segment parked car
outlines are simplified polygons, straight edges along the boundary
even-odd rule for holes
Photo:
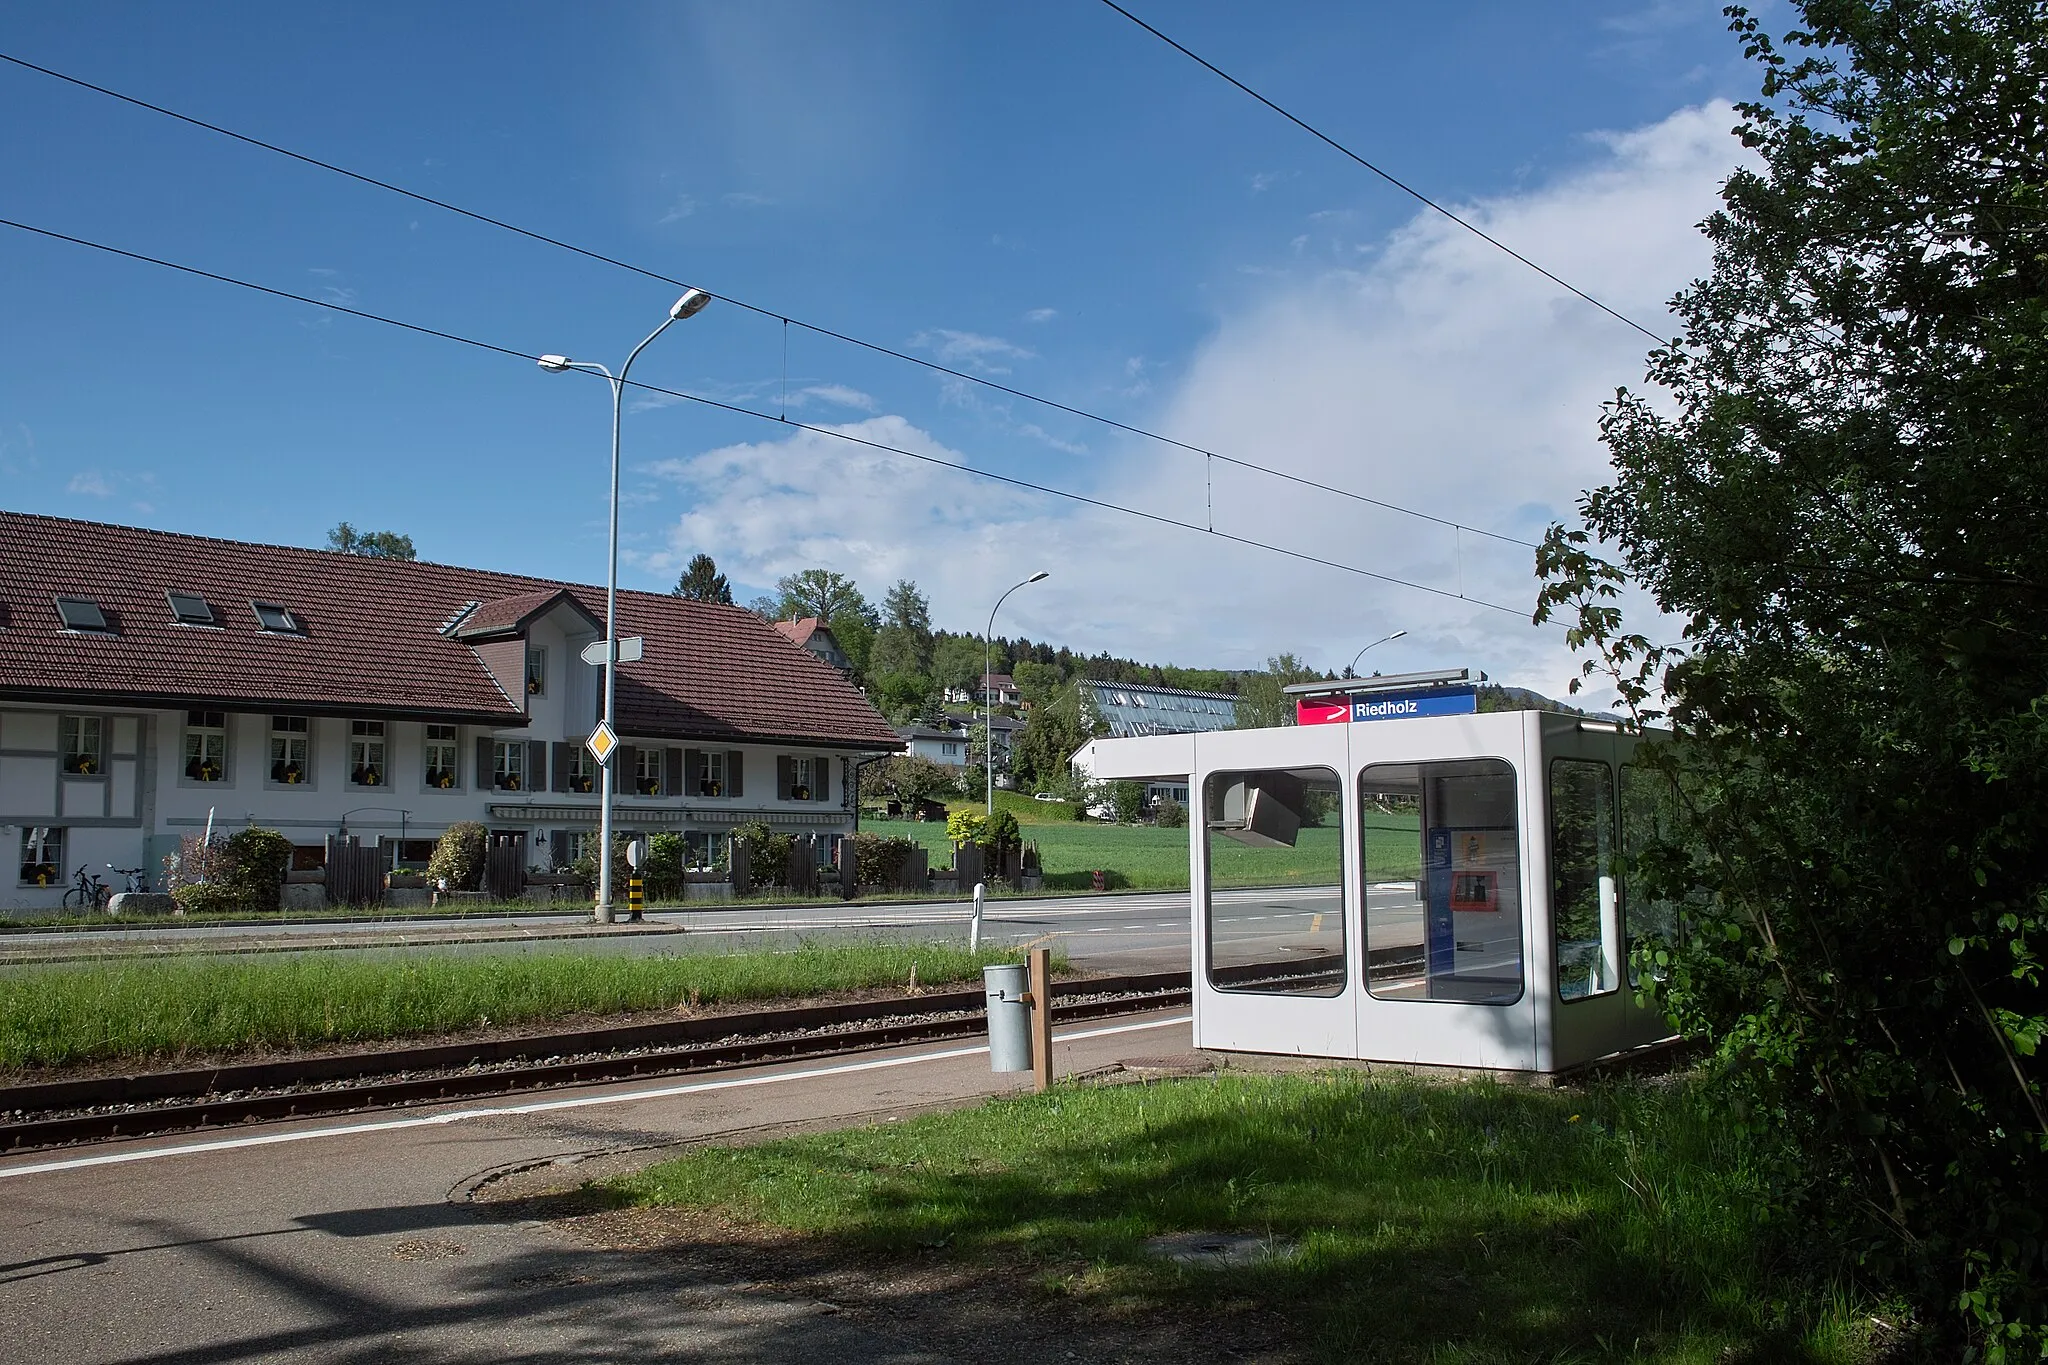
[[[1056,802],[1062,799],[1058,796],[1049,792],[1038,792],[1034,794],[1033,800],[1041,802]]]

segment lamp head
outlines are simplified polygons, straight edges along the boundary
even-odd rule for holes
[[[537,362],[540,367],[551,372],[562,372],[571,366],[570,358],[560,355],[544,355],[537,358]]]
[[[690,317],[702,310],[713,298],[707,291],[693,287],[688,289],[685,293],[672,307],[669,314],[671,320],[682,320]]]
[[[1402,638],[1409,632],[1404,628],[1395,632],[1386,638],[1392,640]]]
[[[1029,577],[1026,581],[1028,583],[1035,583],[1043,580],[1049,577],[1049,571],[1040,570]]]

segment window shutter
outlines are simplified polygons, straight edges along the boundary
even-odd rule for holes
[[[704,786],[707,779],[707,768],[702,750],[685,748],[682,752],[682,766],[683,778],[679,794],[688,797],[705,795]]]
[[[551,777],[551,791],[566,792],[570,790],[570,766],[574,751],[574,745],[566,742],[555,742],[552,747],[553,759]]]
[[[742,796],[744,791],[743,770],[743,753],[739,751],[730,751],[727,756],[726,796],[736,798]]]
[[[815,777],[812,793],[813,800],[820,803],[829,801],[832,784],[831,776],[834,759],[828,755],[820,755],[813,758],[813,765]]]
[[[794,758],[786,755],[778,755],[776,759],[777,771],[777,799],[786,801],[792,799],[792,792],[794,785]]]
[[[636,747],[622,744],[613,753],[614,773],[613,790],[619,793],[638,794],[638,756]]]
[[[476,787],[479,792],[488,793],[493,790],[493,740],[488,736],[479,736],[477,740],[477,770]]]
[[[665,751],[663,794],[670,797],[682,795],[684,766],[682,749],[670,747]]]
[[[530,791],[545,791],[549,757],[547,743],[543,741],[527,741],[526,771],[524,775],[524,787]]]

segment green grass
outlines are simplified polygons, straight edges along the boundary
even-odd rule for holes
[[[1067,1088],[907,1122],[728,1149],[705,1149],[602,1188],[618,1202],[692,1206],[839,1241],[858,1254],[923,1252],[1011,1267],[1048,1292],[1181,1312],[1211,1311],[1228,1300],[1295,1323],[1302,1342],[1324,1359],[1431,1362],[1624,1360],[1666,1362],[1865,1361],[1867,1305],[1798,1273],[1753,1210],[1763,1202],[1742,1150],[1688,1085],[1620,1084],[1575,1094],[1475,1082],[1446,1085],[1335,1074],[1204,1079],[1106,1088]],[[1142,1242],[1158,1234],[1231,1231],[1283,1238],[1294,1250],[1242,1270],[1182,1268],[1147,1255]]]
[[[1038,846],[1047,889],[1087,890],[1092,870],[1106,870],[1110,889],[1186,889],[1189,885],[1190,830],[1067,821],[1044,822],[1024,829],[1024,838]],[[1213,880],[1220,886],[1316,885],[1337,882],[1341,832],[1334,827],[1303,830],[1294,849],[1251,849],[1218,837],[1212,847]],[[1415,817],[1373,814],[1366,819],[1368,874],[1375,881],[1420,876],[1420,848]],[[948,864],[952,855],[943,824],[935,822],[863,821],[863,832],[914,839],[930,851],[934,867]]]
[[[562,953],[471,956],[313,956],[255,960],[162,960],[20,969],[0,977],[0,1070],[21,1070],[113,1061],[141,1061],[434,1035],[489,1024],[526,1024],[582,1014],[613,1014],[665,1010],[690,1001],[707,1004],[798,998],[835,991],[908,984],[914,963],[919,984],[940,985],[979,977],[983,964],[1016,960],[1016,954],[990,950],[975,956],[957,945],[879,942],[804,946],[796,951],[648,957]]]

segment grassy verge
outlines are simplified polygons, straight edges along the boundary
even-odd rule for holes
[[[898,1124],[697,1153],[615,1183],[606,1192],[618,1202],[693,1206],[840,1241],[863,1253],[929,1251],[1021,1269],[1045,1292],[1188,1313],[1236,1304],[1294,1321],[1302,1342],[1324,1359],[1449,1362],[1617,1359],[1686,1362],[1874,1359],[1864,1305],[1801,1274],[1773,1251],[1779,1239],[1752,1211],[1765,1203],[1741,1151],[1688,1086],[1629,1083],[1578,1094],[1478,1084],[1432,1085],[1343,1074],[1208,1079],[1096,1089],[1068,1088]],[[1181,1267],[1146,1254],[1144,1240],[1160,1234],[1234,1231],[1280,1239],[1287,1251],[1239,1270]]]
[[[687,1003],[711,1004],[799,998],[836,991],[908,985],[913,967],[922,986],[977,979],[983,964],[1016,959],[997,950],[971,954],[960,946],[879,942],[805,946],[795,951],[648,957],[569,954],[377,957],[333,956],[257,960],[162,960],[28,969],[0,980],[0,1070],[21,1070],[113,1061],[143,1061],[425,1036],[488,1025],[528,1024],[575,1015],[656,1011]]]

